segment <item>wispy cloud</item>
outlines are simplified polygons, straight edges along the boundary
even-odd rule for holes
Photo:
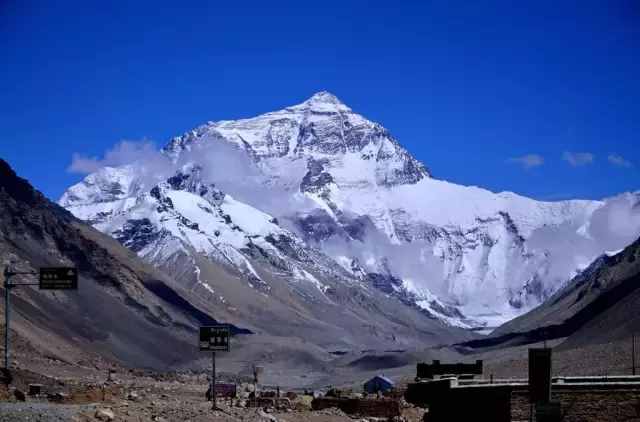
[[[633,164],[629,161],[623,157],[617,154],[609,154],[608,157],[608,161],[613,165],[620,167],[628,168],[633,167]]]
[[[537,154],[528,154],[518,157],[513,157],[508,159],[507,162],[511,163],[515,163],[521,165],[524,169],[528,169],[540,166],[544,164],[544,159],[541,155]]]
[[[153,142],[147,140],[137,141],[131,141],[123,140],[110,149],[105,152],[103,158],[91,157],[76,153],[72,154],[72,162],[66,170],[71,173],[86,174],[92,173],[104,167],[111,166],[118,166],[130,163],[139,160],[147,160],[159,154]]]
[[[571,152],[567,151],[563,153],[562,158],[570,164],[571,166],[576,167],[592,164],[595,158],[594,154],[587,152]]]

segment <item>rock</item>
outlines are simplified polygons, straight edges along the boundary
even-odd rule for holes
[[[293,402],[293,406],[296,410],[303,411],[307,411],[312,409],[312,406],[313,396],[307,395],[299,395]]]
[[[3,368],[1,369],[0,370],[0,383],[4,384],[5,386],[9,386],[12,382],[13,381],[13,377],[10,371],[11,370],[5,369],[7,368]]]
[[[278,419],[274,416],[264,412],[265,411],[259,410],[258,409],[257,413],[263,421],[274,422],[278,422]]]
[[[31,396],[37,396],[43,393],[43,385],[41,384],[30,383],[29,385],[28,383],[28,395]]]
[[[10,398],[10,394],[8,389],[5,385],[0,383],[0,401],[5,401],[9,399]]]
[[[56,392],[56,393],[49,395],[48,398],[50,401],[57,402],[63,402],[69,399],[69,395],[67,393],[61,392]]]
[[[113,411],[109,409],[97,409],[95,414],[95,418],[101,421],[112,421],[115,419],[115,415]]]
[[[14,392],[14,396],[16,400],[20,401],[24,401],[26,400],[26,396],[25,393],[18,389],[15,389]]]
[[[138,401],[139,399],[139,395],[135,392],[129,392],[127,395],[127,400],[134,401]]]

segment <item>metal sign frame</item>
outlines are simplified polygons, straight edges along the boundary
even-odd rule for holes
[[[210,351],[214,352],[217,351],[230,352],[230,343],[231,331],[229,325],[213,325],[211,326],[206,326],[200,327],[199,340],[199,345],[200,351]]]
[[[39,272],[39,288],[42,290],[76,290],[78,287],[78,272],[76,268],[68,267],[42,267]]]

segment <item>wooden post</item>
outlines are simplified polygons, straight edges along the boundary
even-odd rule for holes
[[[213,351],[212,354],[212,380],[211,384],[212,404],[212,410],[216,410],[217,409],[216,402],[216,393],[215,389],[216,381],[216,374],[215,351]]]
[[[635,349],[635,333],[632,333],[632,375],[636,375],[636,371],[635,354],[636,356]]]

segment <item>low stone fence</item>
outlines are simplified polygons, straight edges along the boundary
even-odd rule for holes
[[[251,407],[272,408],[280,410],[292,409],[291,400],[286,397],[259,397],[247,400],[247,407]]]
[[[633,388],[579,388],[581,389],[553,387],[551,397],[551,401],[561,402],[561,411],[563,415],[563,422],[640,421],[640,386]],[[519,391],[513,391],[511,397],[511,410],[512,420],[529,420],[529,400],[528,391],[524,389]]]
[[[408,402],[429,409],[427,420],[431,422],[446,422],[454,420],[488,420],[496,422],[521,421],[528,421],[530,417],[529,386],[521,383],[508,384],[504,383],[492,384],[481,383],[460,386],[455,379],[437,381],[409,384],[405,397]],[[559,380],[551,386],[551,402],[560,402],[562,422],[619,422],[626,421],[640,422],[640,383],[637,378],[613,379],[614,380],[570,378]]]
[[[399,400],[387,399],[370,399],[348,398],[342,398],[325,397],[321,398],[317,398],[312,401],[312,410],[320,410],[328,408],[338,408],[347,414],[352,415],[357,415],[374,417],[389,418],[396,416],[400,416],[401,412],[401,408]]]

